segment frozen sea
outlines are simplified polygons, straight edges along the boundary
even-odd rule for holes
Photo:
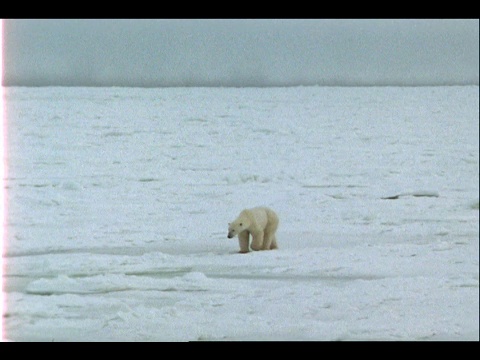
[[[276,88],[70,88],[66,87],[6,88],[7,132],[7,219],[4,255],[4,338],[11,341],[172,341],[305,340],[479,340],[479,86],[449,87],[300,87]],[[278,250],[239,254],[238,239],[227,239],[227,225],[244,208],[267,205],[279,213]]]

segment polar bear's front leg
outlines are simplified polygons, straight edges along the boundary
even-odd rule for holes
[[[264,233],[265,232],[261,231],[254,234],[252,234],[252,241],[251,248],[256,251],[258,250],[262,250],[263,247]]]
[[[240,248],[240,253],[248,253],[249,251],[249,233],[248,231],[244,231],[240,233],[239,232],[238,236]]]

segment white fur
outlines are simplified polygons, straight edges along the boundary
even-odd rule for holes
[[[269,250],[278,248],[275,234],[278,227],[279,221],[278,217],[274,211],[266,207],[255,207],[255,208],[243,210],[235,220],[229,224],[228,231],[228,238],[232,238],[238,235],[240,248],[240,253],[245,253],[249,252],[249,245],[250,235],[252,235],[252,239],[251,246],[252,250]]]

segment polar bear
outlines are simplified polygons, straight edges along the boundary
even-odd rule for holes
[[[266,207],[257,207],[243,210],[239,215],[236,220],[229,224],[228,229],[228,238],[232,238],[238,235],[240,248],[240,253],[249,253],[249,235],[252,234],[252,241],[251,246],[252,250],[263,250],[278,249],[275,233],[278,227],[279,221],[277,214],[272,210]]]

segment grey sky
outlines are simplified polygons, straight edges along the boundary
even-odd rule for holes
[[[479,84],[479,20],[227,20],[19,20],[4,20],[4,86],[70,85],[75,86],[250,86],[319,85],[420,85]]]

